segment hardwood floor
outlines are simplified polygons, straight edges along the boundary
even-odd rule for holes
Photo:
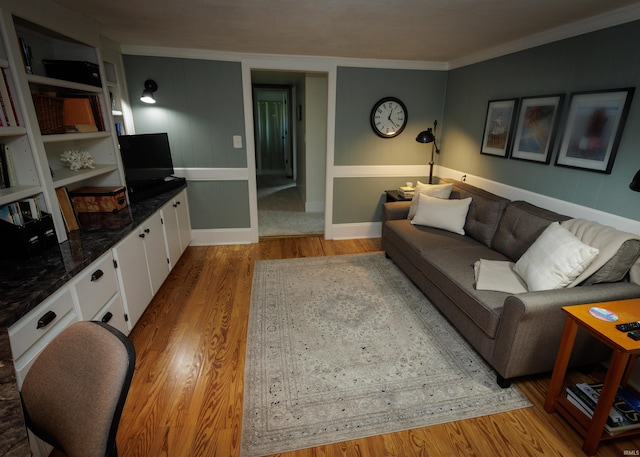
[[[119,457],[170,457],[239,456],[246,333],[254,262],[258,260],[348,254],[380,250],[380,239],[331,241],[318,237],[295,237],[291,238],[264,238],[256,245],[189,247],[130,335],[137,351],[137,366],[118,432]],[[279,455],[284,457],[355,456],[582,456],[582,440],[561,417],[547,414],[542,408],[549,380],[549,375],[520,380],[516,384],[533,403],[533,407],[495,415],[306,449]],[[626,439],[607,441],[600,446],[598,455],[608,457],[634,455],[640,450],[640,439]],[[576,372],[571,377],[588,380],[591,376]]]

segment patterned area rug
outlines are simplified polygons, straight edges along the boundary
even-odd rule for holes
[[[515,387],[501,390],[496,383],[496,375],[396,266],[381,253],[255,262],[248,335],[245,374],[241,457],[255,457],[496,413],[531,405]]]

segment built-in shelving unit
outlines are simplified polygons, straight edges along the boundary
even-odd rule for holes
[[[11,95],[20,117],[18,125],[0,126],[0,145],[7,145],[11,152],[15,181],[10,187],[0,189],[0,206],[8,205],[26,198],[36,197],[44,205],[43,209],[52,215],[59,243],[67,239],[67,233],[55,190],[64,187],[70,192],[81,186],[115,186],[125,184],[118,151],[115,123],[123,125],[121,97],[116,64],[103,61],[96,45],[85,43],[60,31],[53,30],[2,10],[0,14],[0,70],[10,74],[12,79]],[[94,160],[93,167],[72,171],[59,158],[64,151],[88,152]],[[89,122],[79,122],[69,126],[67,106],[77,101],[87,107]],[[73,62],[56,72],[55,62]]]

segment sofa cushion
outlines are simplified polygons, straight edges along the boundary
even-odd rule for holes
[[[464,227],[470,204],[472,200],[471,198],[456,200],[443,199],[430,196],[426,194],[420,194],[413,198],[418,200],[418,207],[415,215],[410,224],[438,228],[462,235],[465,235]]]
[[[624,242],[614,255],[599,269],[581,284],[588,285],[611,282],[617,282],[623,280],[633,265],[640,256],[640,240],[632,239]]]
[[[515,270],[525,281],[529,290],[534,291],[558,289],[569,286],[585,269],[595,258],[598,254],[599,250],[584,243],[557,222],[552,222],[520,258],[515,265]]]
[[[640,237],[635,234],[621,231],[609,226],[593,221],[578,218],[565,221],[561,224],[583,242],[599,249],[600,253],[591,265],[576,279],[573,283],[587,285],[608,282],[617,282],[623,279],[632,267],[640,255]]]
[[[505,209],[509,200],[463,182],[445,179],[444,182],[451,182],[455,184],[450,196],[451,199],[462,199],[471,197],[472,201],[467,216],[464,228],[466,234],[472,237],[488,247],[491,247],[491,243]]]
[[[453,183],[429,184],[421,183],[419,180],[415,188],[414,197],[411,202],[409,210],[408,219],[413,219],[417,211],[419,198],[416,198],[421,194],[425,194],[437,198],[448,199],[451,193],[453,187]]]
[[[569,217],[544,209],[523,201],[515,201],[508,204],[498,226],[491,247],[516,262],[535,241],[551,222],[567,220],[570,219]]]
[[[509,294],[504,292],[483,290],[476,290],[474,284],[475,280],[474,263],[479,259],[499,260],[504,261],[509,259],[483,245],[479,244],[475,246],[461,246],[448,249],[430,250],[424,253],[425,265],[425,274],[429,279],[434,284],[455,303],[457,307],[479,327],[489,338],[495,338],[500,321],[504,300]],[[453,322],[455,327],[459,323]]]

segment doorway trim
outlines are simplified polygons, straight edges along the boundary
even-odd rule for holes
[[[264,55],[241,60],[245,126],[245,132],[248,174],[250,221],[250,234],[251,242],[259,242],[255,148],[251,70],[258,70],[311,72],[327,74],[327,121],[326,144],[326,160],[324,238],[333,239],[332,224],[333,198],[333,174],[335,130],[336,96],[337,64],[318,60],[297,57],[291,58],[284,56],[268,56]]]

